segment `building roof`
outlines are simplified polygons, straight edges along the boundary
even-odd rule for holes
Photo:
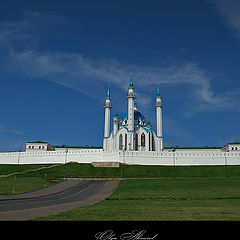
[[[92,149],[101,149],[104,147],[100,146],[87,146],[89,145],[81,146],[69,146],[64,145],[60,146],[52,146],[55,148],[74,148],[87,149],[85,148]]]
[[[26,142],[29,143],[39,143],[48,144],[48,142],[38,141],[34,141],[32,142]]]
[[[237,145],[235,144],[239,145],[240,143],[240,142],[234,142],[226,144],[229,145],[234,145],[232,144]]]
[[[173,147],[163,147],[166,149],[173,149],[171,148],[178,149],[221,149],[223,148],[218,146],[212,147],[207,146],[199,147],[185,147],[175,146]]]

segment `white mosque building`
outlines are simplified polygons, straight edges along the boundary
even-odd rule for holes
[[[151,124],[138,109],[135,95],[132,75],[131,74],[128,90],[127,101],[128,99],[128,111],[119,119],[117,112],[113,117],[113,130],[110,134],[111,114],[111,105],[110,90],[108,86],[105,102],[105,115],[104,132],[103,147],[92,148],[90,147],[58,146],[52,146],[48,143],[43,141],[31,142],[26,143],[26,151],[12,152],[4,152],[0,153],[0,164],[55,164],[71,162],[86,163],[90,163],[94,166],[106,166],[115,167],[121,164],[156,165],[192,166],[197,165],[240,165],[240,143],[230,143],[222,147],[176,147],[174,148],[164,147],[163,140],[162,117],[162,100],[159,87],[157,89],[155,109],[156,109],[156,116],[157,128],[155,133]]]
[[[117,113],[114,114],[113,121],[113,130],[110,134],[110,112],[112,107],[111,105],[110,90],[108,86],[108,88],[105,103],[105,127],[104,132],[103,151],[117,151],[121,150],[130,151],[159,151],[157,152],[163,151],[162,121],[162,106],[163,108],[159,87],[157,90],[156,103],[155,107],[156,109],[157,131],[157,135],[153,130],[150,122],[145,119],[144,115],[139,112],[138,110],[134,86],[133,83],[132,75],[131,73],[130,84],[129,82],[127,101],[128,99],[128,112],[123,115],[120,120]]]

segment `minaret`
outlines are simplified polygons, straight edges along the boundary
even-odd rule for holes
[[[128,97],[127,95],[128,103],[128,131],[134,131],[134,98],[135,100],[134,91],[132,76],[132,72],[131,74],[130,81],[128,91]]]
[[[138,111],[138,108],[136,98],[134,100],[134,110],[137,111]]]
[[[115,135],[117,133],[119,125],[118,124],[118,119],[119,121],[118,115],[119,114],[115,113],[113,119],[113,134]]]
[[[160,94],[160,90],[158,86],[157,90],[156,103],[155,107],[156,109],[157,126],[157,146],[156,150],[158,151],[162,151],[163,149],[163,144],[162,127],[162,109],[163,105],[162,104],[162,100]]]
[[[129,133],[127,142],[128,144],[128,150],[133,150],[134,145],[133,141],[134,123],[134,101],[135,97],[134,92],[134,88],[133,84],[132,73],[131,74],[130,81],[128,91],[128,97],[127,95],[128,103],[128,131],[131,133]]]
[[[105,111],[105,122],[104,135],[104,139],[103,150],[106,151],[107,149],[107,139],[109,138],[110,132],[110,109],[112,108],[111,103],[110,93],[109,84],[108,86],[107,93],[105,101],[105,107],[104,105]]]

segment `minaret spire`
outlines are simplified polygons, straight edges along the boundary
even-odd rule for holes
[[[160,93],[159,82],[158,82],[157,95],[157,97],[161,97]]]
[[[130,84],[129,82],[128,95],[127,97],[128,101],[128,130],[130,131],[134,131],[134,100],[135,98],[134,89],[132,76],[132,72],[131,71]]]
[[[162,151],[163,149],[163,144],[162,127],[162,107],[163,107],[162,103],[162,99],[160,93],[159,82],[158,84],[156,100],[155,108],[156,108],[157,127],[157,151]]]
[[[129,82],[129,87],[133,87],[133,81],[132,77],[132,73],[131,71],[130,84]]]
[[[106,98],[110,98],[110,92],[109,83],[108,86]]]
[[[134,144],[134,110],[134,101],[135,97],[134,90],[132,74],[132,71],[129,84],[127,100],[128,98],[128,127],[129,135],[127,142],[128,150],[133,150]]]
[[[108,86],[107,92],[106,96],[105,103],[104,109],[105,107],[105,120],[104,137],[103,149],[105,152],[108,148],[107,145],[108,139],[110,135],[110,111],[112,107],[111,104],[110,92],[109,83]]]

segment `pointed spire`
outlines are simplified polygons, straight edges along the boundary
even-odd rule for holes
[[[129,86],[132,87],[133,87],[133,82],[132,75],[132,71],[131,74]]]
[[[160,97],[160,93],[159,82],[158,82],[157,95],[157,97]]]
[[[108,86],[106,98],[110,98],[110,92],[109,83]]]

